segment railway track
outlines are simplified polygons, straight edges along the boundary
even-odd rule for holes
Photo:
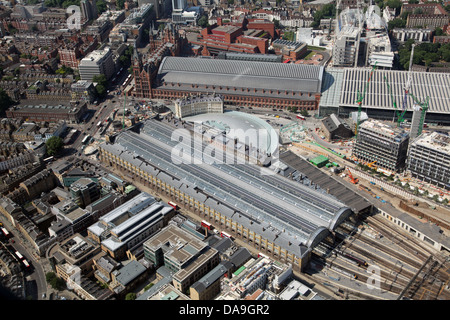
[[[403,234],[393,226],[389,226],[389,223],[374,217],[368,220],[370,227],[392,241],[393,245],[386,244],[376,240],[362,233],[355,232],[356,229],[343,225],[340,226],[344,234],[338,240],[341,244],[341,248],[349,249],[353,252],[367,260],[374,263],[380,267],[381,288],[388,291],[399,294],[399,298],[404,297],[408,299],[420,300],[424,299],[429,300],[441,299],[446,300],[450,299],[449,283],[450,271],[450,267],[447,263],[447,260],[417,243],[417,241]],[[395,263],[391,260],[385,258],[371,251],[367,248],[374,248],[386,255],[394,258],[400,263]],[[368,278],[358,274],[358,278],[364,279]],[[348,238],[351,234],[353,238]]]
[[[393,242],[399,247],[409,253],[414,255],[423,262],[425,262],[429,255],[433,254],[433,252],[419,244],[414,238],[406,235],[395,227],[390,225],[389,221],[383,221],[384,218],[379,217],[375,216],[367,217],[367,223],[374,229]]]

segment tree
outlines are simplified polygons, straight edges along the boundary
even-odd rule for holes
[[[97,83],[101,85],[106,86],[107,82],[106,76],[103,74],[99,74],[94,76],[92,81],[95,83]]]
[[[206,15],[202,15],[199,19],[197,23],[198,23],[198,25],[204,28],[208,26],[208,17]]]
[[[64,289],[66,285],[64,280],[56,276],[57,275],[53,272],[49,272],[47,273],[46,274],[46,280],[52,287],[53,288],[59,291],[63,290]]]
[[[402,2],[399,0],[388,0],[386,3],[389,8],[394,9],[396,10],[396,14],[399,14],[400,10],[402,6]]]
[[[93,82],[97,84],[95,88],[96,90],[97,96],[102,97],[106,94],[107,80],[105,75],[104,74],[100,74],[93,77]]]
[[[116,8],[117,10],[121,10],[125,8],[124,7],[125,0],[116,0]]]
[[[402,19],[398,18],[397,18],[388,22],[388,30],[390,31],[394,29],[395,28],[404,28],[406,25],[406,21]]]
[[[104,85],[99,84],[98,83],[96,87],[95,87],[97,95],[97,96],[102,97],[105,95],[106,91],[106,89]]]
[[[135,300],[136,298],[136,293],[128,293],[125,298],[125,300]]]
[[[306,109],[302,109],[300,112],[301,115],[305,117],[308,117],[309,115],[308,111]]]
[[[61,75],[70,74],[74,74],[74,70],[72,68],[68,67],[67,67],[63,65],[63,66],[55,71],[56,74],[63,74]]]
[[[14,102],[9,96],[4,89],[0,88],[0,113],[2,113],[15,104],[14,103]]]
[[[107,10],[107,6],[104,0],[98,0],[96,3],[97,10],[99,15]]]
[[[52,156],[56,154],[62,148],[64,144],[62,138],[61,138],[58,136],[53,136],[47,140],[46,143],[47,151],[48,155]]]

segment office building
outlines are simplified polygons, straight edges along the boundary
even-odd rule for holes
[[[337,36],[336,40],[333,47],[333,53],[332,58],[334,67],[353,67],[357,58],[359,43],[359,28],[352,26],[344,26]]]
[[[156,200],[155,198],[143,192],[121,205],[102,217],[95,223],[88,228],[88,236],[96,242],[101,244],[102,250],[106,252],[113,258],[119,260],[126,256],[126,251],[142,244],[145,240],[164,227],[172,216],[174,212],[172,207]]]
[[[84,208],[88,205],[94,202],[100,198],[100,188],[98,184],[93,180],[89,178],[81,178],[75,182],[70,186],[70,190],[71,194],[73,200],[79,207]]]
[[[364,163],[374,163],[377,167],[395,172],[401,171],[405,168],[409,139],[409,134],[403,128],[398,128],[392,124],[386,124],[377,120],[368,120],[360,125],[357,134],[357,138],[351,154]]]
[[[79,80],[71,85],[71,101],[75,102],[77,101],[82,102],[91,103],[94,101],[95,97],[95,89],[94,85],[92,81],[83,80]]]
[[[408,169],[413,177],[442,188],[450,189],[450,137],[446,134],[435,132],[424,133],[418,137],[411,143],[408,158]]]
[[[59,243],[59,242],[50,250],[49,254],[50,260],[49,258],[50,263],[54,266],[59,277],[67,281],[70,275],[66,271],[71,269],[70,267],[76,266],[80,268],[82,273],[89,276],[93,273],[93,259],[96,255],[101,254],[100,246],[96,245],[86,238],[77,233]]]
[[[110,79],[113,75],[115,71],[115,64],[113,58],[112,52],[108,46],[104,50],[96,50],[92,52],[87,56],[80,61],[79,68],[80,75],[82,80],[92,81],[95,76],[102,74],[106,75],[106,79]]]
[[[181,119],[181,118],[205,113],[223,113],[223,99],[221,96],[212,94],[214,95],[199,96],[187,97],[180,99],[175,100],[175,116]]]
[[[392,30],[392,34],[393,38],[400,42],[405,42],[410,39],[416,40],[415,41],[415,43],[428,42],[430,42],[432,38],[433,32],[433,30],[429,28],[395,28]]]
[[[98,15],[96,3],[96,0],[81,0],[80,2],[82,18],[83,18],[87,21],[94,20],[96,19]]]
[[[208,246],[208,243],[202,241],[183,229],[173,225],[169,225],[144,243],[144,255],[146,259],[154,264],[156,268],[163,265],[173,272],[173,284],[176,289],[184,293],[189,289],[189,287],[219,264],[219,256],[218,251]]]

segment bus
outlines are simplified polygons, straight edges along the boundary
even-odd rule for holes
[[[260,252],[258,254],[258,258],[262,257],[268,259],[270,258],[266,255]]]
[[[222,238],[226,238],[224,237],[232,239],[232,236],[229,234],[223,231],[222,231],[220,235]]]
[[[175,203],[171,201],[169,201],[168,204],[174,208],[176,211],[178,209],[178,205]]]
[[[201,221],[201,226],[207,228],[208,230],[212,230],[212,225],[206,221],[204,220]]]
[[[86,144],[90,138],[90,135],[87,135],[83,138],[82,143],[82,144]]]
[[[299,114],[295,116],[298,118],[296,119],[305,120],[305,117]]]
[[[30,267],[30,265],[27,260],[24,260],[22,261],[26,269],[29,269]]]
[[[23,260],[24,258],[22,254],[20,252],[16,251],[15,252],[16,257],[17,256],[19,260]]]
[[[50,157],[43,159],[44,163],[48,163],[54,160],[54,158],[55,157],[51,156]]]
[[[8,238],[10,235],[10,234],[8,230],[6,228],[2,227],[1,229],[3,234],[4,234],[4,236]]]

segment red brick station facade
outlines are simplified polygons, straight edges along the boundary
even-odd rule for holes
[[[284,109],[290,107],[295,107],[299,110],[318,110],[324,66],[318,66],[269,62],[241,61],[235,61],[212,58],[191,58],[179,56],[180,50],[183,44],[177,33],[166,30],[158,40],[150,39],[154,45],[150,53],[144,56],[138,54],[134,55],[133,74],[135,82],[133,89],[126,94],[139,98],[162,99],[176,99],[191,95],[216,93],[222,96],[226,104],[256,107]]]

